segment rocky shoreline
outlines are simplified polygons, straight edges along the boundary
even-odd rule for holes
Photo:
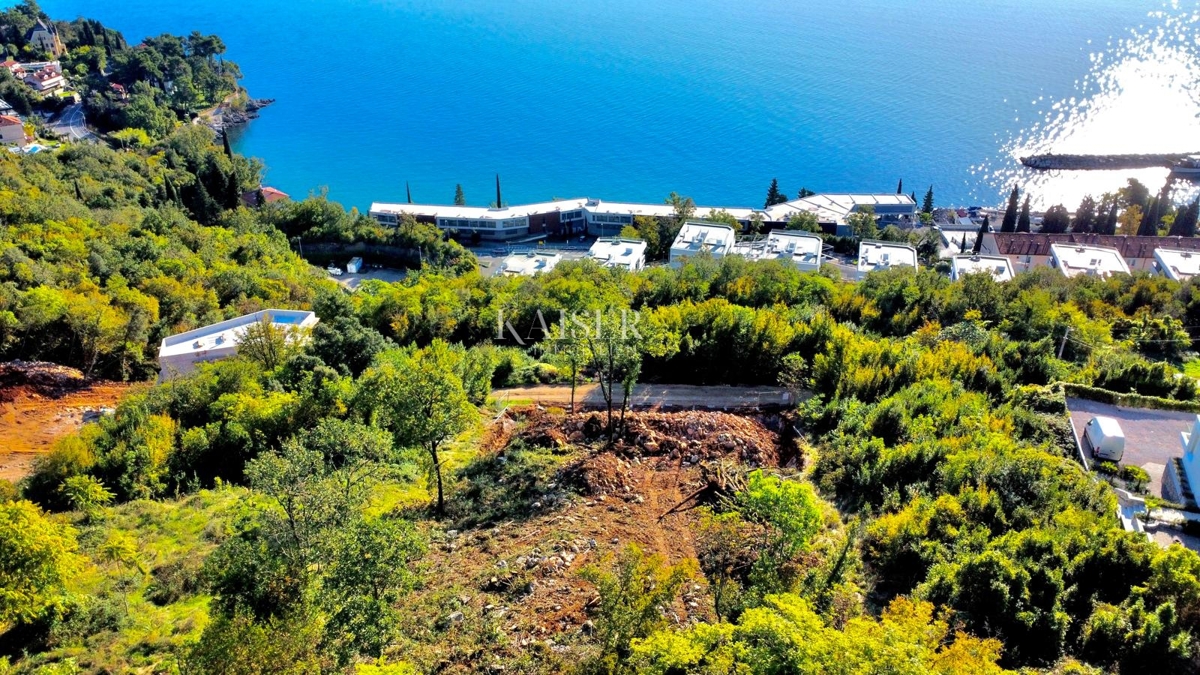
[[[244,110],[236,110],[224,104],[218,107],[204,123],[219,135],[229,128],[245,124],[259,116],[259,112],[264,108],[274,103],[276,99],[249,99]]]

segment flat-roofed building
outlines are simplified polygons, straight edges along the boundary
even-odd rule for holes
[[[1159,248],[1154,250],[1155,262],[1155,268],[1158,273],[1170,279],[1181,282],[1186,281],[1200,274],[1200,252]]]
[[[502,262],[499,268],[500,273],[507,276],[534,276],[540,273],[550,272],[562,261],[563,257],[557,253],[538,251],[537,252],[519,253],[507,256]]]
[[[783,226],[794,216],[803,212],[813,213],[826,233],[849,237],[847,219],[851,214],[871,208],[882,224],[915,224],[917,220],[917,204],[909,195],[883,193],[879,194],[818,194],[767,207],[764,212],[766,222]]]
[[[997,281],[1010,281],[1014,275],[1011,263],[1007,257],[1002,256],[958,255],[951,258],[951,279],[957,280],[968,274],[983,273],[988,273]]]
[[[641,270],[645,264],[647,245],[645,241],[634,239],[606,238],[600,238],[591,247],[589,251],[589,257],[606,267],[618,267],[633,271]]]
[[[1116,248],[1096,246],[1061,244],[1056,243],[1050,246],[1051,259],[1050,265],[1058,269],[1068,278],[1083,275],[1097,276],[1103,278],[1119,274],[1130,275],[1130,268],[1121,254]]]
[[[669,251],[669,265],[674,268],[682,267],[687,260],[698,255],[708,254],[715,259],[720,259],[731,253],[736,239],[735,233],[732,227],[722,224],[688,221],[682,226]]]
[[[916,249],[912,246],[890,242],[872,241],[862,241],[859,248],[858,271],[860,277],[872,272],[901,267],[918,268],[918,257]]]
[[[226,358],[236,355],[239,344],[248,327],[263,322],[268,322],[276,327],[292,332],[310,328],[318,323],[319,319],[313,311],[267,309],[164,338],[161,343],[158,359],[160,366],[160,381],[192,372],[197,364]]]
[[[803,271],[818,271],[822,262],[823,238],[814,234],[794,231],[772,230],[765,238],[737,243],[734,248],[733,253],[751,260],[779,260],[791,263]]]

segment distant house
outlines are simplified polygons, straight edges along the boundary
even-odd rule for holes
[[[613,268],[620,267],[632,271],[640,270],[644,266],[647,247],[646,242],[636,239],[602,238],[596,241],[589,250],[589,257],[595,260],[602,266]]]
[[[1154,253],[1156,263],[1155,269],[1160,275],[1178,282],[1187,281],[1200,275],[1200,252],[1194,251],[1178,250],[1162,248],[1155,248]]]
[[[858,273],[862,276],[874,271],[880,271],[900,267],[918,268],[918,257],[916,249],[911,246],[889,242],[869,241],[862,241],[859,248]]]
[[[562,254],[541,251],[509,255],[504,259],[499,268],[501,274],[507,276],[534,276],[540,273],[547,273],[553,270],[562,259]]]
[[[65,49],[56,29],[51,25],[39,18],[36,23],[26,35],[26,42],[33,48],[43,52],[49,53],[56,57],[63,53]]]
[[[8,115],[15,116],[16,114],[14,108],[8,103],[4,99],[0,99],[0,115]]]
[[[62,89],[65,85],[65,80],[59,70],[52,66],[48,66],[25,76],[25,82],[39,93],[46,94]]]
[[[1200,253],[1200,238],[1171,236],[1102,235],[1091,233],[1042,234],[1038,233],[999,233],[989,232],[984,235],[980,253],[984,255],[999,255],[1008,257],[1016,273],[1039,267],[1052,266],[1051,245],[1058,244],[1069,246],[1092,246],[1116,249],[1124,259],[1130,271],[1145,271],[1153,273],[1160,273],[1154,252],[1157,248]]]
[[[680,268],[691,258],[706,253],[715,259],[723,258],[731,253],[736,239],[735,231],[729,225],[687,221],[681,228],[669,251],[669,265],[673,268]]]
[[[320,321],[312,311],[268,309],[168,337],[161,342],[158,358],[160,366],[160,382],[193,371],[197,364],[227,358],[237,354],[239,344],[249,326],[267,321],[277,328],[292,331],[311,328]]]
[[[269,186],[263,186],[257,190],[253,190],[243,193],[242,200],[248,207],[254,208],[262,205],[290,199],[288,194]],[[261,204],[260,201],[260,192],[261,194]]]
[[[1118,249],[1107,247],[1053,243],[1050,247],[1051,251],[1050,266],[1059,269],[1067,278],[1083,275],[1105,278],[1116,275],[1130,275],[1130,268]]]
[[[989,274],[997,281],[1010,281],[1014,276],[1011,262],[1006,256],[960,255],[952,257],[951,280],[958,280],[968,274],[985,273]]]
[[[790,263],[802,271],[818,271],[822,262],[824,242],[821,237],[811,233],[776,229],[769,232],[766,238],[742,242],[734,246],[733,253],[751,260],[778,260]]]
[[[19,79],[23,79],[26,75],[26,71],[22,64],[12,59],[8,59],[0,63],[0,67],[7,69],[13,76]]]
[[[24,146],[27,141],[24,124],[20,118],[13,115],[0,115],[0,143],[7,145],[11,145]]]
[[[111,83],[110,88],[114,94],[118,99],[123,101],[128,99],[128,94],[126,88],[119,83]]]

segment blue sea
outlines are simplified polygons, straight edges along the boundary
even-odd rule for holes
[[[773,177],[791,195],[803,187],[818,191],[894,191],[899,179],[920,198],[932,183],[938,204],[995,204],[1011,180],[1025,180],[1012,157],[1024,147],[1040,147],[1047,138],[1079,145],[1078,129],[1105,107],[1103,74],[1144,43],[1164,40],[1156,26],[1175,21],[1184,60],[1193,58],[1195,17],[1155,0],[352,0],[210,0],[199,2],[148,0],[43,0],[42,8],[56,18],[92,17],[124,32],[131,43],[147,35],[199,31],[221,35],[253,96],[278,100],[236,138],[236,148],[265,162],[269,183],[297,197],[326,190],[330,198],[364,210],[373,201],[404,201],[407,181],[417,202],[449,203],[461,182],[469,203],[485,205],[494,198],[494,175],[500,173],[506,203],[581,196],[657,203],[673,190],[707,205],[758,205]],[[1200,129],[1186,121],[1200,111],[1193,96],[1187,115],[1166,138],[1200,151]],[[1041,200],[1075,200],[1082,186],[1034,181]],[[1122,176],[1092,177],[1087,190],[1115,189]],[[1103,132],[1084,145],[1103,152]],[[1198,77],[1188,61],[1183,79]]]

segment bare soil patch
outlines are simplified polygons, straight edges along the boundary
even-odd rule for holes
[[[89,380],[78,370],[50,363],[17,361],[0,364],[0,479],[16,481],[28,475],[37,456],[48,451],[58,439],[75,431],[114,408],[119,399],[131,389],[131,384]]]

